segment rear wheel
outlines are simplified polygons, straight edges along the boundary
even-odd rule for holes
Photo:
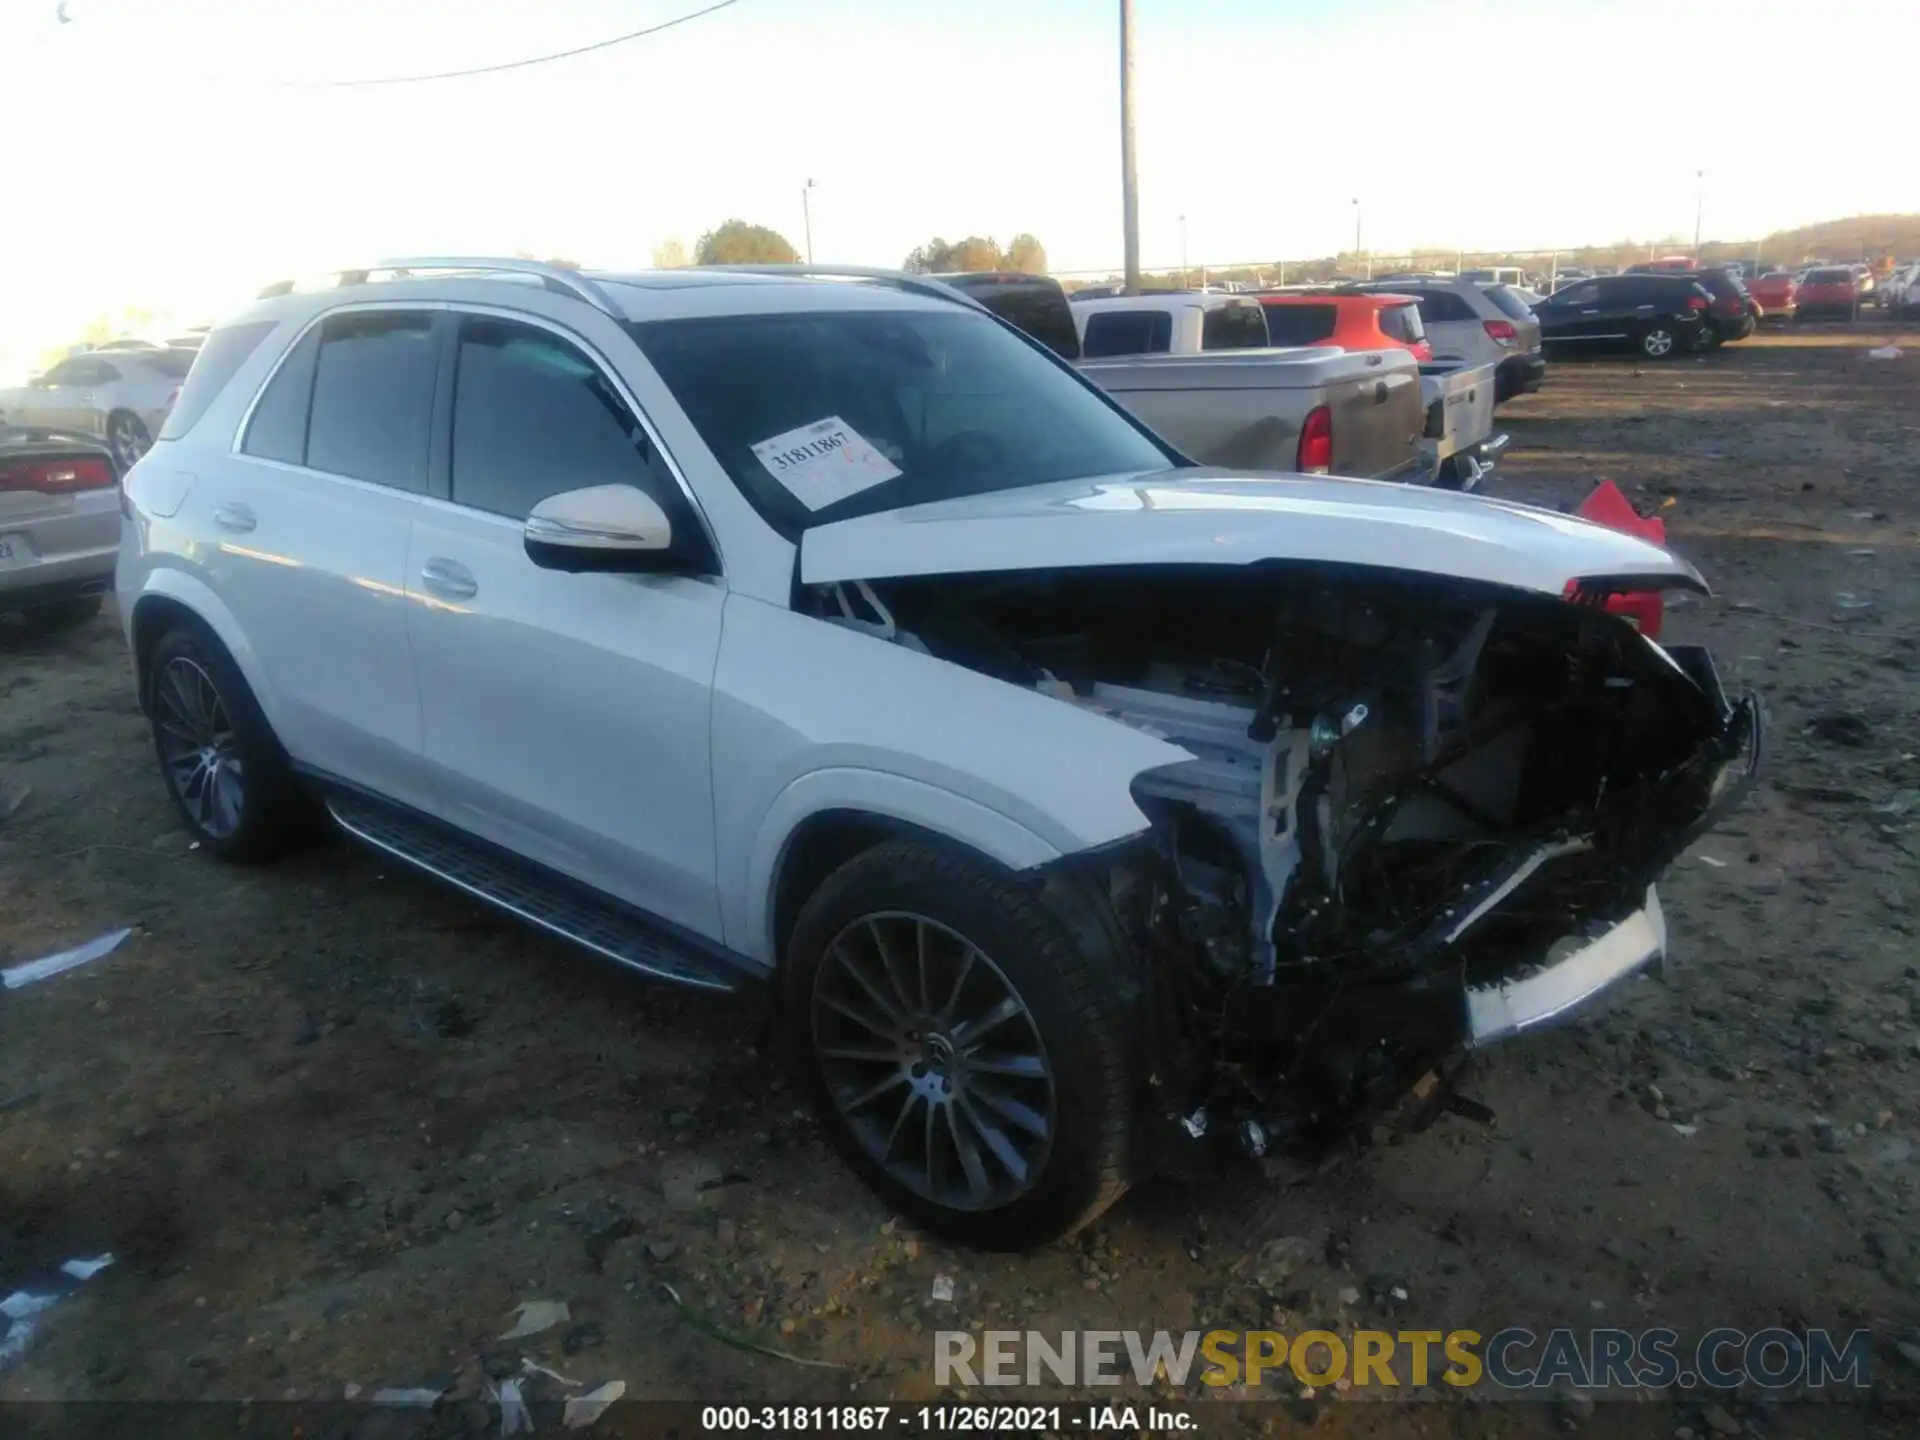
[[[260,862],[284,853],[318,834],[315,807],[300,785],[239,670],[217,639],[201,625],[183,622],[168,630],[153,647],[147,675],[148,709],[158,757],[167,789],[194,840],[218,858],[239,863]]]
[[[796,924],[783,966],[782,1007],[789,1049],[835,1146],[870,1187],[913,1220],[962,1243],[1003,1250],[1026,1249],[1080,1229],[1125,1192],[1133,1114],[1133,1034],[1140,1004],[1126,978],[1084,951],[1032,885],[917,842],[897,840],[865,852],[831,875],[807,903]]]
[[[106,435],[108,446],[123,477],[151,446],[151,437],[144,423],[135,415],[127,411],[115,411],[109,417]]]
[[[1671,358],[1678,348],[1678,338],[1674,329],[1666,322],[1657,322],[1642,331],[1637,342],[1638,348],[1647,358],[1661,360]]]

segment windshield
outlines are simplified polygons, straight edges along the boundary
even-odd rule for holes
[[[1064,366],[988,317],[955,308],[949,311],[823,312],[651,321],[627,327],[722,466],[763,518],[790,539],[816,524],[938,500],[1013,489],[1057,480],[1161,469],[1181,461]]]

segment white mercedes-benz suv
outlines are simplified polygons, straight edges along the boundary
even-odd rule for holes
[[[1438,1105],[1472,1049],[1546,1020],[1662,956],[1667,937],[1652,881],[1736,796],[1760,764],[1759,705],[1725,696],[1704,651],[1658,645],[1604,605],[1617,592],[1705,587],[1667,550],[1551,511],[1394,485],[1196,468],[1039,345],[937,282],[867,271],[586,273],[515,261],[394,261],[304,294],[285,286],[210,336],[156,445],[129,474],[117,593],[164,780],[200,847],[224,861],[260,861],[333,826],[635,971],[710,990],[765,985],[786,1050],[848,1162],[891,1203],[939,1232],[980,1246],[1026,1247],[1084,1225],[1170,1146],[1211,1134],[1252,1151],[1310,1146],[1421,1097]]]

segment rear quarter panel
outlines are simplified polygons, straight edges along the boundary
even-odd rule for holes
[[[1418,370],[1411,365],[1388,368],[1383,364],[1380,372],[1336,382],[1329,387],[1328,401],[1333,413],[1334,474],[1364,478],[1387,476],[1414,458],[1425,421]]]

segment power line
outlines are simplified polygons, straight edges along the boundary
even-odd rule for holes
[[[733,6],[741,0],[718,0],[706,7],[645,28],[572,49],[474,68],[415,75],[339,80],[273,82],[276,88],[312,89],[352,88],[419,83],[476,76],[514,70],[591,53],[666,31]]]

